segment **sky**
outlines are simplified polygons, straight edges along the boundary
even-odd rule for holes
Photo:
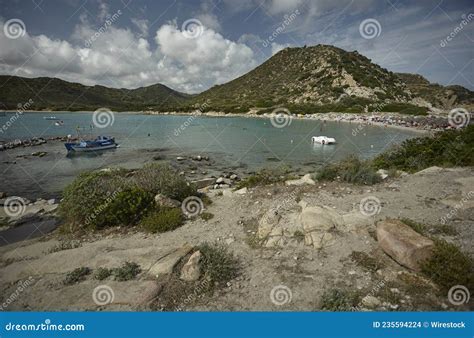
[[[160,83],[182,92],[197,93],[245,74],[284,48],[308,45],[329,44],[351,51],[356,50],[388,70],[421,74],[430,81],[446,85],[459,84],[474,91],[474,1],[420,0],[416,1],[378,0],[175,0],[118,0],[114,1],[90,0],[0,0],[0,74],[30,77],[48,76],[89,85],[102,85],[118,88],[134,88]]]

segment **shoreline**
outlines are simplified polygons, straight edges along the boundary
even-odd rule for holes
[[[303,120],[311,120],[335,122],[343,122],[358,125],[369,126],[388,127],[402,130],[411,131],[423,134],[449,129],[449,127],[440,127],[436,128],[432,126],[426,128],[427,124],[423,125],[422,123],[430,119],[441,119],[447,121],[447,119],[430,115],[424,116],[419,116],[405,115],[398,113],[376,112],[364,114],[344,113],[328,112],[330,113],[318,113],[309,115],[297,114],[292,114],[290,119]],[[118,114],[149,115],[191,116],[216,117],[235,117],[269,119],[278,115],[272,114],[257,114],[253,109],[246,113],[227,113],[218,111],[201,112],[198,110],[191,112],[169,111],[165,112],[149,111],[129,111],[115,112]],[[92,113],[92,111],[48,111],[26,110],[21,113],[43,113],[47,114],[54,113]],[[405,125],[407,120],[415,120],[416,125]],[[15,111],[4,111],[7,113],[15,113]]]

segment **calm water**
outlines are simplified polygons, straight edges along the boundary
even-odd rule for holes
[[[95,128],[91,132],[95,135],[103,134],[114,136],[121,148],[96,155],[66,157],[66,150],[61,142],[50,142],[43,146],[18,149],[0,152],[0,168],[2,175],[0,191],[40,193],[45,192],[52,193],[60,191],[73,177],[82,171],[112,166],[139,167],[156,156],[174,160],[175,156],[202,155],[210,156],[214,163],[213,168],[239,168],[243,171],[252,171],[264,167],[286,164],[294,168],[309,169],[329,161],[336,161],[350,154],[355,154],[363,158],[371,157],[384,150],[392,144],[401,142],[405,139],[416,136],[415,132],[372,126],[364,126],[362,130],[356,132],[357,124],[300,120],[293,119],[290,125],[282,128],[274,128],[268,119],[228,117],[157,116],[121,113],[116,113],[113,124],[103,129]],[[25,113],[0,135],[1,141],[25,138],[76,135],[76,126],[89,128],[92,123],[92,113]],[[311,136],[324,135],[336,138],[338,144],[330,146],[313,145],[310,141]],[[42,116],[55,116],[64,121],[64,126],[54,126],[54,121],[45,120]],[[47,151],[47,155],[41,158],[35,157],[20,157],[36,151]],[[8,113],[5,117],[0,117],[0,125],[4,125],[14,114]]]

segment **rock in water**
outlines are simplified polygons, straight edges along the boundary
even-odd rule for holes
[[[434,245],[433,241],[421,235],[399,220],[385,220],[377,223],[377,239],[381,248],[391,257],[400,264],[416,271],[420,271],[420,264],[425,260],[431,257]]]
[[[198,280],[201,274],[200,267],[200,263],[201,257],[202,255],[200,251],[195,251],[190,257],[187,263],[182,267],[180,279],[184,280],[185,281],[194,281]]]

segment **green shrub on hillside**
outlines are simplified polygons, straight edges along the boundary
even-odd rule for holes
[[[122,170],[103,171],[84,173],[78,176],[63,192],[63,199],[60,205],[60,214],[65,222],[66,229],[73,231],[83,228],[93,229],[99,229],[110,226],[127,225],[136,225],[146,213],[155,207],[153,201],[155,194],[160,193],[170,198],[182,200],[189,196],[197,194],[196,189],[169,167],[152,164],[133,172]]]
[[[175,229],[181,226],[184,222],[184,218],[180,208],[160,208],[162,209],[153,211],[143,218],[141,222],[140,221],[140,226],[146,230],[153,233],[160,233],[170,231]]]
[[[160,193],[170,198],[183,201],[186,197],[196,195],[196,187],[188,183],[185,178],[177,174],[177,172],[167,165],[162,165],[153,163],[144,166],[144,167],[136,172],[133,177],[133,182],[138,186],[145,190],[154,194]]]
[[[342,180],[351,183],[367,185],[372,185],[381,181],[381,177],[377,174],[375,170],[368,161],[362,161],[353,155],[340,162],[333,164],[329,164],[323,167],[317,172],[316,177],[317,180],[326,180],[330,181],[334,180],[338,177]]]
[[[251,187],[267,185],[275,183],[282,182],[288,179],[288,173],[287,169],[283,168],[277,169],[263,169],[256,173],[247,177],[240,181],[236,187],[236,189],[240,189],[246,187],[250,188]]]
[[[462,285],[466,287],[470,290],[474,289],[474,260],[465,254],[455,245],[442,240],[435,239],[435,247],[433,251],[433,256],[422,265],[422,272],[436,283],[441,288],[442,292],[447,292],[452,287],[456,285]]]
[[[392,149],[377,156],[373,161],[373,165],[377,168],[390,169],[390,168],[412,172],[421,170],[431,166],[451,167],[456,166],[474,166],[474,124],[459,130],[452,130],[440,132],[431,137],[425,137],[415,138],[404,141],[401,145],[397,146]]]
[[[96,224],[95,218],[103,211],[118,192],[131,186],[122,176],[124,171],[119,170],[115,170],[110,172],[88,172],[80,174],[71,184],[67,186],[63,192],[63,199],[60,204],[59,208],[59,212],[65,222],[73,229],[83,226],[90,226],[94,228]]]

